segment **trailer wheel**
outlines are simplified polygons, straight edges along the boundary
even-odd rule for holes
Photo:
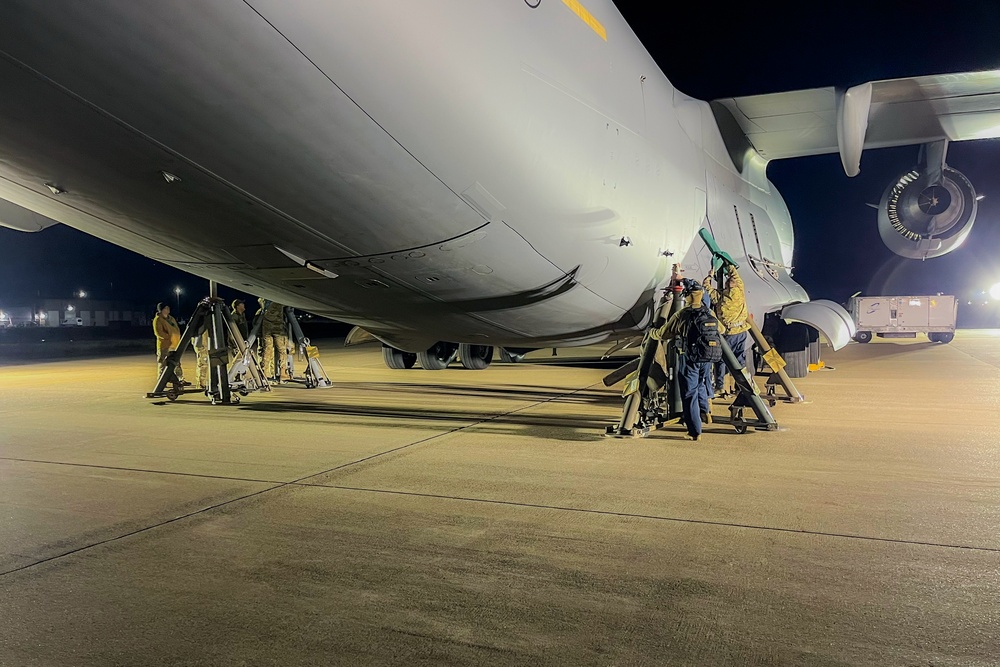
[[[943,344],[947,344],[951,342],[954,338],[954,332],[932,332],[927,334],[931,342],[939,342]]]
[[[872,333],[869,331],[858,331],[855,336],[855,340],[859,343],[863,344],[868,343],[872,340]]]

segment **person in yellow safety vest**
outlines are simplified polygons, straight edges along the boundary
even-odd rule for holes
[[[749,312],[747,307],[744,283],[735,267],[728,266],[725,284],[721,290],[716,290],[712,284],[713,277],[711,273],[702,282],[710,296],[715,314],[724,328],[724,338],[740,365],[746,366],[747,333],[750,329]],[[714,380],[714,389],[716,397],[724,393],[724,383],[727,372],[726,364],[722,362],[715,365]]]
[[[157,343],[156,346],[158,375],[161,374],[168,354],[177,349],[181,336],[180,328],[175,318],[170,315],[170,306],[162,302],[157,305],[156,314],[153,319],[153,328]],[[179,360],[175,370],[175,375],[178,382],[182,384],[186,384],[183,379],[183,372]]]
[[[262,297],[259,301],[261,307],[257,312],[257,316],[262,316],[261,331],[261,342],[263,350],[263,365],[265,376],[277,382],[284,383],[289,380],[286,362],[287,348],[288,344],[287,327],[284,316],[286,308],[282,305],[274,302],[266,302]]]

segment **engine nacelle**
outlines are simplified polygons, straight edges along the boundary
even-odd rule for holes
[[[959,247],[966,239],[975,221],[978,205],[974,188],[964,175],[951,167],[943,166],[940,183],[932,184],[926,174],[917,168],[905,174],[887,188],[881,199],[878,211],[878,230],[885,245],[895,253],[907,258],[924,259],[942,256]]]

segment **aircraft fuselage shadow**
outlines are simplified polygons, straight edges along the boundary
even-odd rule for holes
[[[602,439],[603,428],[616,417],[610,409],[606,420],[594,414],[571,414],[543,415],[513,412],[484,413],[480,411],[468,411],[445,409],[354,405],[292,401],[287,402],[265,401],[249,402],[240,403],[240,411],[293,415],[326,415],[342,417],[355,417],[406,422],[453,422],[457,426],[484,428],[492,433],[551,438],[562,440],[585,441]],[[369,422],[357,421],[358,426],[371,426]],[[402,422],[399,426],[415,426]],[[205,402],[198,405],[211,405]],[[383,421],[380,426],[388,425]]]

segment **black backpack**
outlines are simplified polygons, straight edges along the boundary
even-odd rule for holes
[[[722,362],[723,354],[719,322],[712,312],[703,307],[693,310],[690,316],[686,339],[685,353],[689,361],[696,362]]]

